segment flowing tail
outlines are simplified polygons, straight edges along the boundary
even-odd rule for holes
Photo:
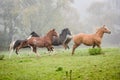
[[[9,50],[9,58],[10,58],[13,52],[15,43],[17,41],[14,41],[10,43]]]

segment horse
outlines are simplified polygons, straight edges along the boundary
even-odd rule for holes
[[[68,28],[64,28],[66,29],[63,29],[61,33],[60,32],[59,37],[55,37],[53,38],[52,45],[55,46],[63,45],[65,49],[69,49],[69,46],[66,44],[64,44],[65,40],[69,38],[70,35],[71,37],[71,33],[69,29]]]
[[[62,46],[66,49],[70,49],[69,48],[68,44],[64,44],[65,40],[72,39],[70,38],[71,34],[70,30],[68,28],[64,28],[59,35],[59,37],[53,37],[52,44],[53,46],[57,46],[64,45]],[[53,51],[53,47],[50,48],[52,49],[46,49],[49,51]],[[30,36],[29,38],[31,38]]]
[[[41,48],[45,47],[49,50],[51,51],[52,48],[53,50],[52,41],[54,36],[58,37],[58,35],[56,31],[54,30],[56,29],[53,29],[49,31],[45,36],[41,37],[32,37],[21,43],[19,47],[18,46],[17,51],[24,46],[28,45],[32,47],[34,54],[35,52],[38,57],[39,55],[37,52],[37,47]]]
[[[16,54],[18,54],[17,49],[17,48],[21,43],[22,42],[26,41],[26,39],[24,40],[16,40],[10,43],[9,49],[10,53],[9,58],[11,54],[15,49]],[[39,37],[39,35],[33,31],[34,32],[31,32],[29,37],[28,38],[28,39],[32,37]],[[30,46],[23,46],[25,47],[21,47],[24,48],[30,48]]]
[[[101,41],[103,37],[104,33],[106,33],[110,34],[111,32],[104,24],[103,26],[99,28],[96,32],[97,33],[91,34],[87,34],[81,33],[73,36],[74,46],[73,44],[72,55],[73,55],[75,50],[79,45],[83,43],[85,45],[89,46],[93,46],[94,49],[96,45],[98,48],[101,48],[100,44],[101,46]]]

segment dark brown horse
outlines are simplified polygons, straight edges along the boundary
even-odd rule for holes
[[[92,34],[87,34],[81,33],[73,36],[74,46],[73,44],[72,55],[73,55],[75,50],[79,45],[83,43],[84,44],[88,46],[93,46],[93,48],[96,46],[100,48],[101,48],[100,44],[101,46],[101,41],[103,37],[103,34],[106,33],[110,34],[112,32],[106,28],[108,27],[104,27],[106,26],[104,24],[103,27],[99,28],[96,33]]]
[[[28,45],[32,47],[33,48],[33,52],[35,52],[38,57],[39,55],[37,52],[37,47],[41,48],[45,47],[49,50],[51,51],[52,47],[53,49],[52,44],[53,36],[59,37],[58,36],[58,35],[56,31],[54,30],[56,29],[54,29],[50,30],[44,37],[32,37],[25,41],[21,43],[19,47],[18,46],[17,51],[24,46]]]

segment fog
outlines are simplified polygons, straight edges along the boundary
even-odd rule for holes
[[[26,39],[32,31],[34,31],[38,33],[39,35],[43,35],[47,33],[50,29],[55,28],[57,32],[59,32],[60,33],[62,29],[66,28],[66,27],[70,29],[73,34],[74,35],[82,32],[87,33],[95,33],[95,32],[97,28],[102,26],[105,25],[111,30],[112,34],[109,35],[105,34],[103,38],[103,41],[102,46],[113,47],[120,47],[120,22],[119,24],[120,18],[120,0],[0,0],[0,48],[7,48],[9,45],[11,41],[19,39]]]
[[[120,22],[119,24],[120,16],[120,1],[118,0],[83,0],[85,1],[81,0],[75,0],[74,5],[75,8],[77,9],[80,16],[80,21],[82,24],[83,30],[81,30],[87,33],[94,32],[95,32],[96,28],[103,25],[104,24],[111,30],[112,34],[110,35],[105,35],[103,39],[103,41],[104,45],[102,46],[110,46],[108,47],[112,46],[110,47],[116,46],[120,46],[120,36],[119,38],[120,30]]]

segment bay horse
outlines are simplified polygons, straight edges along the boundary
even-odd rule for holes
[[[9,49],[10,53],[9,58],[11,54],[15,49],[16,54],[18,54],[17,49],[18,45],[19,47],[21,43],[22,42],[26,41],[26,39],[24,40],[16,40],[10,43]],[[39,37],[39,35],[33,31],[34,32],[31,32],[29,37],[27,38],[35,37]],[[30,48],[30,46],[23,46],[25,47],[21,47],[24,48]]]
[[[104,25],[98,29],[96,33],[92,34],[87,34],[81,33],[73,36],[74,46],[73,44],[72,55],[73,55],[75,50],[79,45],[83,43],[85,45],[89,46],[93,46],[93,49],[96,45],[98,48],[101,48],[100,44],[101,46],[101,41],[103,37],[104,33],[106,33],[110,34],[112,32]]]
[[[56,29],[53,29],[49,31],[45,36],[41,37],[32,37],[21,43],[19,47],[18,46],[17,51],[24,46],[28,45],[32,47],[33,48],[33,52],[36,53],[37,57],[38,56],[40,55],[37,53],[37,47],[41,48],[46,47],[50,52],[52,48],[53,49],[52,45],[52,41],[54,36],[58,37],[58,35],[56,31],[54,30]]]

